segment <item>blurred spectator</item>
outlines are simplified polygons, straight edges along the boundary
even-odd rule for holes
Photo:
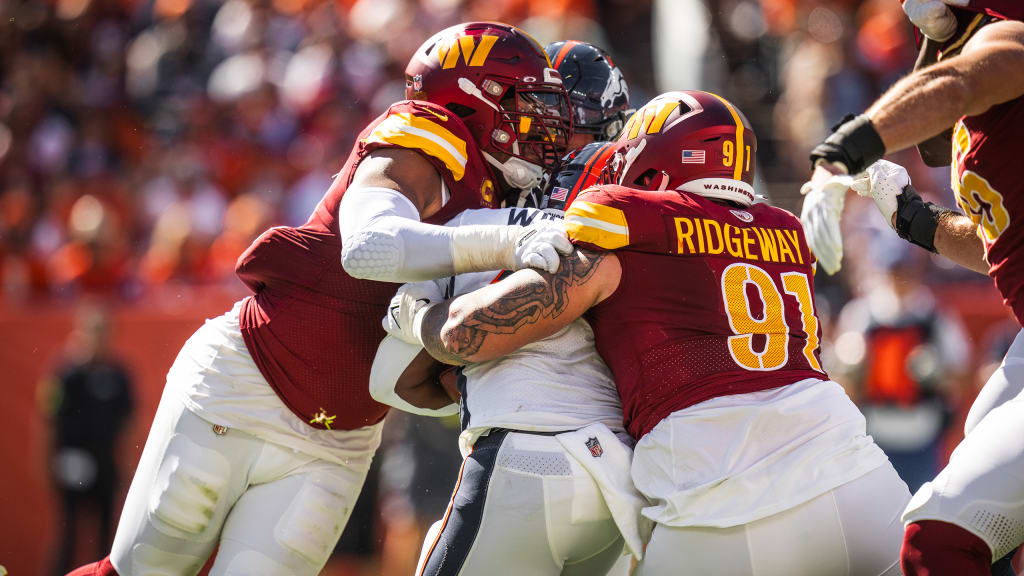
[[[885,235],[876,240],[870,250],[878,267],[862,296],[851,301],[840,311],[834,354],[839,365],[833,376],[846,386],[865,415],[868,433],[887,454],[899,474],[913,491],[936,474],[942,463],[942,437],[951,420],[950,393],[966,374],[969,348],[964,332],[957,318],[943,311],[921,279],[926,262],[921,253],[893,235]]]
[[[59,549],[56,555],[55,574],[64,574],[75,564],[73,556],[82,518],[98,517],[98,524],[85,532],[96,536],[90,543],[93,547],[90,556],[101,557],[109,552],[118,481],[115,453],[118,438],[131,415],[134,403],[131,377],[108,346],[111,338],[109,320],[104,312],[94,307],[81,310],[69,340],[66,360],[56,373],[51,386],[50,427],[54,435],[52,466],[53,478],[63,501]]]

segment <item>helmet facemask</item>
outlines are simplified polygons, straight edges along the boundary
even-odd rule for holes
[[[567,94],[559,83],[549,82],[523,82],[516,79],[487,77],[481,83],[485,93],[492,94],[502,87],[504,91],[495,110],[495,128],[483,149],[486,159],[501,171],[510,186],[521,189],[530,188],[539,184],[542,174],[553,169],[567,150],[572,131],[572,121]],[[549,69],[557,80],[557,73]]]

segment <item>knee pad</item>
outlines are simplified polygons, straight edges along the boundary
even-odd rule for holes
[[[351,502],[347,504],[342,496],[313,481],[307,481],[284,513],[274,529],[274,537],[281,546],[301,557],[315,566],[323,566],[334,548],[351,511]]]
[[[116,558],[120,576],[147,575],[196,574],[205,564],[206,558],[169,552],[160,549],[149,544],[141,543],[131,547],[130,558]]]
[[[257,551],[249,550],[240,553],[231,559],[224,571],[222,576],[275,576],[295,573],[294,568],[286,566]]]
[[[230,476],[230,464],[224,456],[214,450],[200,446],[182,434],[175,434],[169,443],[166,455],[157,476],[157,492],[150,498],[149,511],[152,522],[157,529],[172,537],[193,541],[203,541],[215,538],[219,530],[208,530],[228,484]]]
[[[981,538],[957,525],[933,520],[925,520],[911,523],[906,527],[900,561],[905,576],[934,576],[938,574],[957,574],[963,576],[989,576],[992,558],[990,548]]]

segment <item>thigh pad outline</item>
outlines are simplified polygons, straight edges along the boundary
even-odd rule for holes
[[[342,495],[330,489],[323,483],[308,479],[274,528],[274,537],[279,544],[295,553],[314,565],[322,565],[331,553],[339,537],[351,510],[352,501],[347,504]]]
[[[150,499],[149,512],[155,527],[169,536],[194,541],[206,541],[216,536],[220,528],[211,530],[211,522],[220,506],[230,478],[231,468],[227,458],[213,449],[200,446],[184,435],[174,434],[170,440],[165,457],[157,476],[158,489]]]

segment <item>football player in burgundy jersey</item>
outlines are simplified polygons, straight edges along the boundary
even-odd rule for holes
[[[552,271],[558,268],[558,250],[572,250],[563,230],[499,226],[444,227],[439,225],[465,209],[497,206],[510,189],[533,186],[565,151],[571,130],[567,96],[558,75],[539,44],[519,29],[499,23],[468,23],[444,30],[419,47],[407,69],[407,95],[362,130],[346,163],[305,225],[266,230],[238,260],[237,274],[254,292],[223,316],[209,321],[189,339],[169,372],[164,394],[126,501],[110,556],[73,574],[195,574],[219,545],[211,574],[317,574],[327,560],[347,520],[380,439],[381,422],[388,408],[368,396],[368,376],[377,345],[384,335],[379,319],[397,285],[388,282],[433,278],[460,272],[539,266]]]
[[[461,412],[462,429],[458,444],[465,458],[448,510],[427,532],[417,574],[530,574],[534,575],[603,574],[620,558],[625,568],[630,558],[622,555],[624,539],[629,550],[641,557],[643,534],[650,526],[638,516],[643,502],[628,476],[632,442],[622,427],[622,409],[611,374],[595,349],[593,333],[585,320],[579,319],[560,332],[499,359],[460,368],[452,380],[461,404],[454,404],[436,375],[446,367],[432,359],[422,348],[389,336],[380,344],[371,375],[371,394],[380,402],[425,416]],[[601,50],[586,43],[556,43],[546,49],[561,73],[577,120],[573,131],[584,130],[583,142],[621,130],[628,102],[624,79]],[[516,223],[525,226],[542,219],[562,219],[567,199],[595,182],[608,155],[592,152],[611,148],[611,143],[599,142],[568,154],[548,180],[547,193],[538,203],[537,188],[519,198],[518,206],[465,211],[447,223],[451,226]],[[421,296],[434,301],[471,292],[509,273],[491,270],[412,284],[426,291]]]
[[[639,574],[899,575],[900,512],[911,496],[883,453],[865,433],[865,420],[839,385],[828,379],[819,357],[820,329],[813,298],[813,261],[798,220],[788,212],[756,201],[753,185],[757,139],[742,114],[730,102],[710,93],[689,91],[662,94],[636,112],[623,129],[608,172],[611,183],[585,190],[566,211],[566,228],[578,249],[555,274],[523,271],[473,293],[440,303],[425,303],[398,293],[402,320],[390,333],[423,346],[436,358],[454,364],[487,361],[554,333],[583,315],[592,325],[598,350],[613,372],[623,407],[625,427],[637,440],[631,471],[633,483],[652,503],[642,513],[656,523]]]
[[[1018,320],[1024,324],[1024,186],[1020,177],[1021,136],[1024,128],[1024,4],[1002,0],[947,1],[907,0],[903,7],[937,51],[931,65],[919,69],[887,90],[864,114],[847,123],[812,152],[812,160],[817,166],[803,210],[808,241],[820,259],[830,259],[838,269],[841,250],[838,221],[844,187],[822,184],[842,178],[832,172],[858,173],[868,168],[858,191],[872,196],[887,222],[905,239],[974,270],[988,273]],[[1024,372],[1024,332],[1018,335],[1001,366],[988,381],[971,408],[965,428],[966,437],[955,450],[947,467],[918,491],[904,513],[903,569],[907,575],[988,575],[991,563],[1016,549],[1024,540]],[[961,213],[919,199],[902,167],[879,160],[885,153],[924,143],[934,147],[934,137],[953,127],[945,142],[952,162],[951,182]]]

